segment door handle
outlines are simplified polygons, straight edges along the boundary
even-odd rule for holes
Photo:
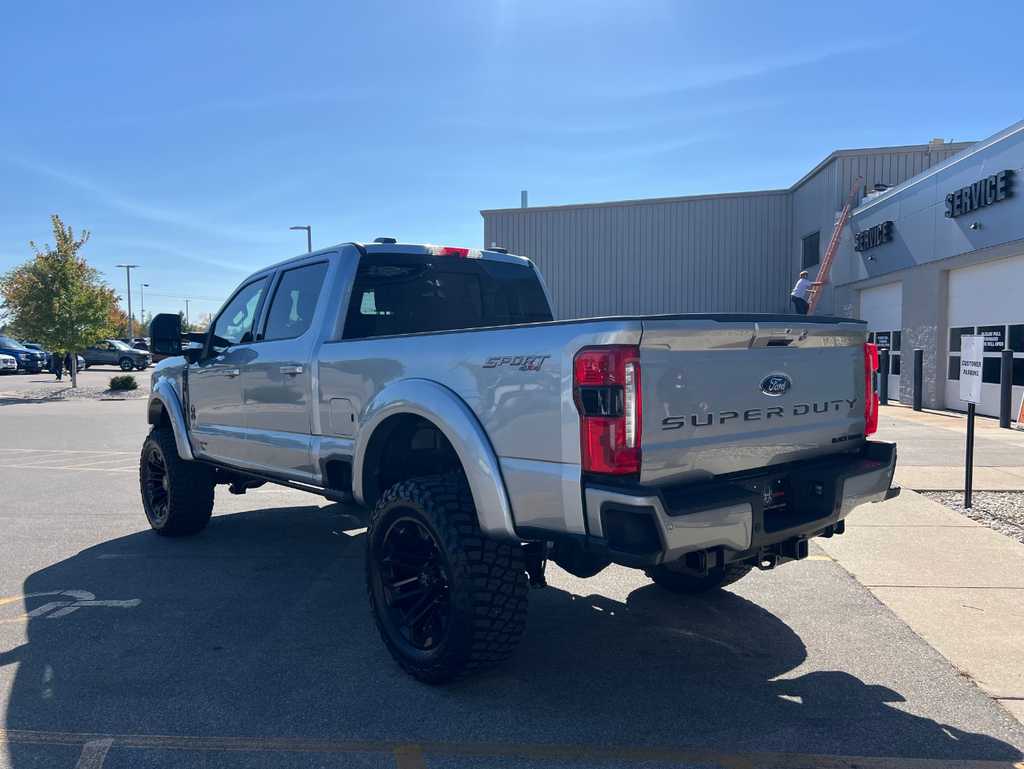
[[[294,375],[301,374],[303,370],[302,365],[293,364],[291,365],[284,365],[280,367],[280,372],[289,375]]]
[[[226,368],[221,372],[225,375],[229,377],[234,377],[240,375],[240,370],[237,368]]]

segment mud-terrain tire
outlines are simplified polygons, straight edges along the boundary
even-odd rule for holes
[[[691,595],[703,593],[713,589],[724,587],[734,583],[745,576],[753,569],[752,565],[741,563],[735,563],[709,569],[707,577],[697,577],[670,570],[662,565],[657,566],[644,570],[648,577],[661,587],[677,593]]]
[[[481,533],[470,489],[462,473],[405,480],[387,490],[377,504],[369,522],[366,547],[366,576],[368,597],[380,636],[394,659],[410,676],[432,685],[444,684],[458,677],[482,672],[507,658],[517,646],[525,626],[529,590],[521,546],[489,540]]]
[[[163,536],[177,536],[195,533],[205,528],[211,518],[214,502],[215,470],[202,462],[182,460],[178,453],[173,430],[169,428],[153,429],[144,443],[140,459],[140,489],[147,518],[154,531]]]

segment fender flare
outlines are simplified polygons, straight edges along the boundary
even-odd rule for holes
[[[511,506],[495,453],[481,424],[463,400],[451,390],[433,381],[422,379],[406,379],[391,384],[375,396],[368,406],[356,437],[352,476],[353,496],[359,504],[365,505],[363,490],[364,461],[375,430],[390,417],[406,414],[416,415],[429,420],[443,433],[453,446],[465,471],[473,497],[481,530],[488,537],[499,541],[521,543],[522,539],[515,532]]]
[[[174,435],[176,445],[180,458],[186,461],[191,461],[195,459],[189,444],[186,422],[177,391],[171,382],[165,379],[155,384],[150,395],[147,408],[147,416],[152,413],[155,404],[159,405],[169,417]]]

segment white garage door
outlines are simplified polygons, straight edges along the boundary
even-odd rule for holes
[[[901,364],[902,308],[902,281],[860,291],[860,306],[861,318],[868,322],[872,340],[878,345],[880,350],[889,349],[890,355],[889,398],[898,401],[899,395]]]
[[[999,416],[1000,351],[1006,346],[1014,350],[1013,375],[1013,416],[1018,415],[1024,387],[1024,254],[950,271],[948,312],[949,344],[946,389],[946,408],[966,410],[966,403],[959,400],[960,335],[979,334],[985,337],[983,368],[982,401],[977,407],[978,413]]]

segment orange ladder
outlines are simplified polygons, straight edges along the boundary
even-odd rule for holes
[[[819,270],[816,282],[823,284],[815,287],[809,307],[807,315],[813,315],[819,302],[824,287],[828,282],[828,278],[838,247],[842,231],[848,219],[854,200],[862,182],[862,177],[858,177],[854,182],[840,217],[837,223],[823,262]]]

